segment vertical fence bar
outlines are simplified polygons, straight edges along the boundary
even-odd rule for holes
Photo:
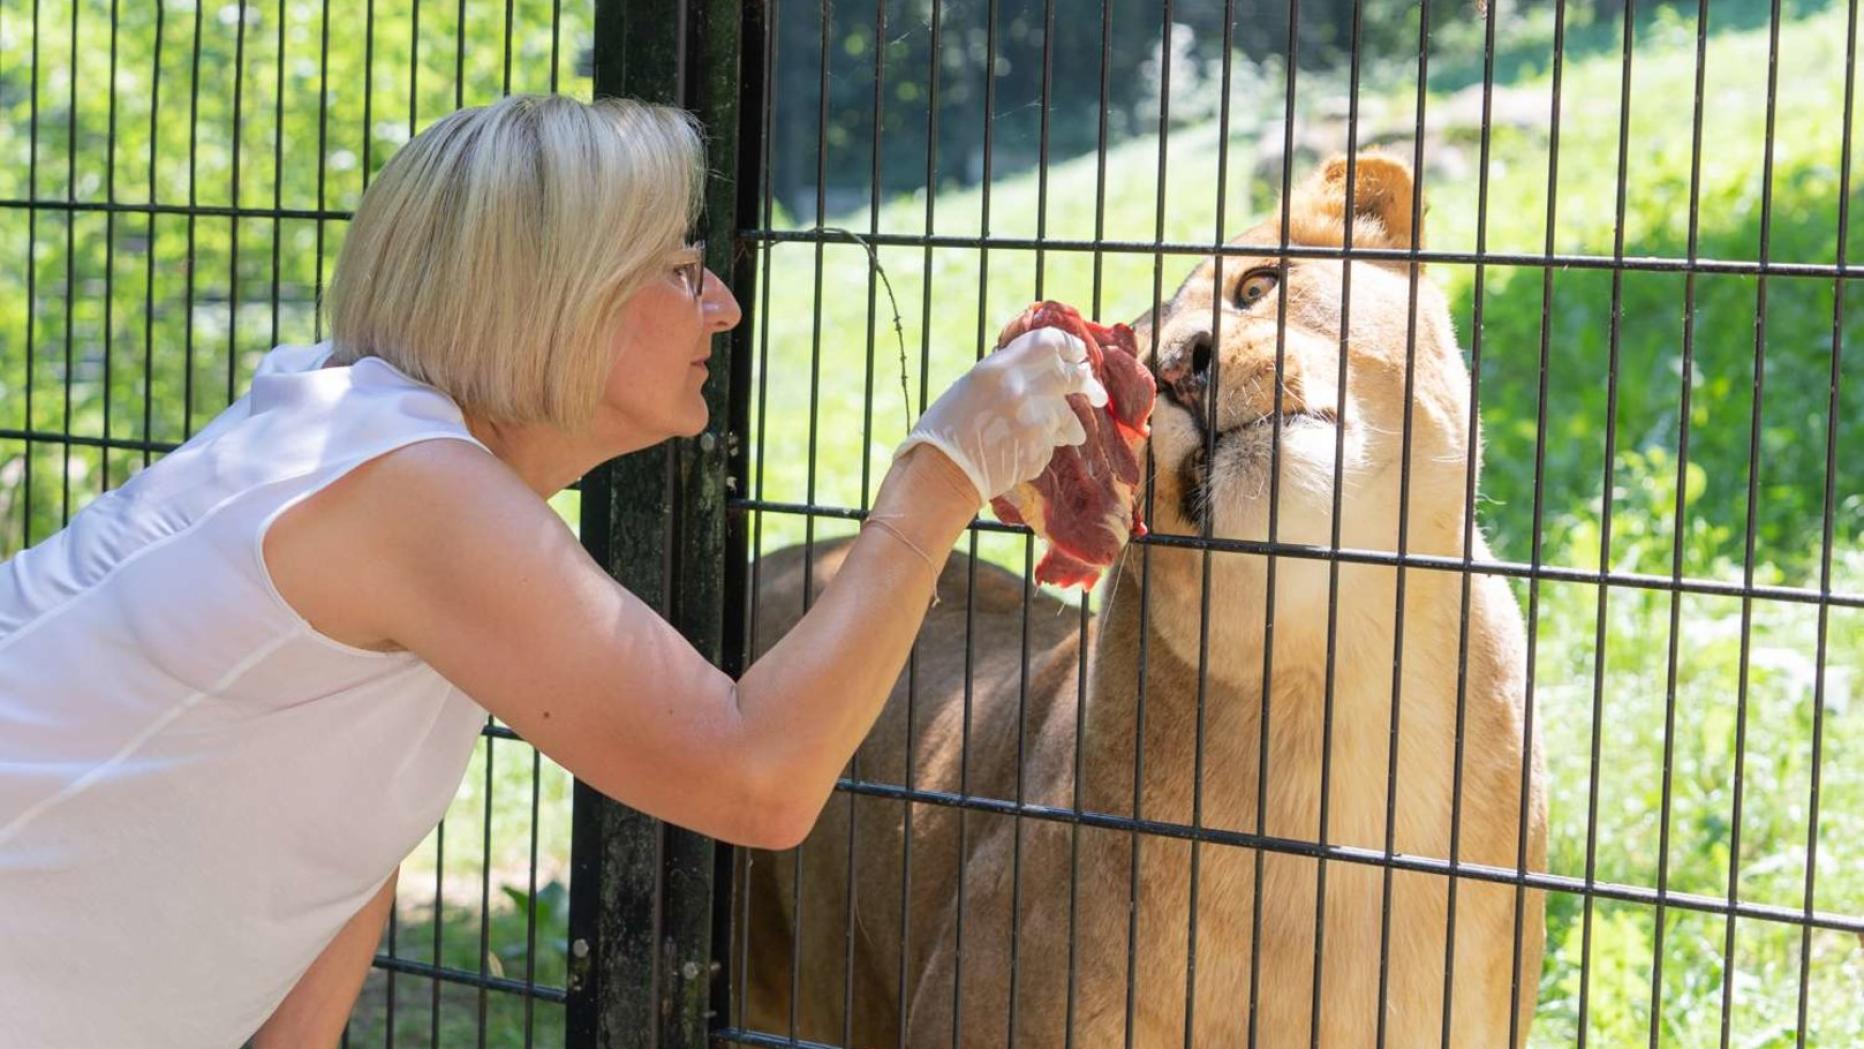
[[[1211,605],[1214,552],[1206,545],[1199,552],[1199,616],[1192,787],[1191,827],[1203,827],[1207,715],[1209,701]],[[1201,410],[1204,463],[1215,464],[1222,392],[1224,255],[1213,254],[1212,287],[1219,290],[1212,297],[1207,391]],[[1226,189],[1229,167],[1233,25],[1235,21],[1234,0],[1225,0],[1223,11],[1218,147],[1215,186],[1215,218],[1212,231],[1214,251],[1225,243]],[[1197,981],[1202,863],[1201,843],[1194,838],[1190,845],[1190,860],[1183,1046],[1192,1049],[1197,1044]],[[1197,515],[1198,537],[1207,544],[1214,532],[1214,514],[1207,511]]]
[[[741,215],[756,217],[762,230],[773,227],[774,199],[771,177],[770,146],[774,118],[772,80],[777,62],[775,21],[779,14],[776,0],[765,0],[767,4],[748,5],[744,36],[753,46],[744,51],[746,58],[745,78],[756,77],[761,91],[754,104],[746,104],[744,126],[756,129],[741,138],[744,177],[740,181]],[[750,492],[754,473],[756,499],[764,500],[765,484],[769,332],[767,320],[763,323],[746,322],[739,329],[743,334],[733,353],[735,432],[748,434],[752,340],[756,341],[756,463],[754,469],[747,456],[737,461],[738,492]],[[738,651],[739,662],[759,647],[757,596],[761,589],[760,559],[739,567],[749,576],[744,586],[727,592],[745,594],[749,609],[735,622],[728,620],[728,629],[742,630]],[[743,919],[737,948],[740,967],[737,987],[749,988],[750,928],[750,894],[743,891],[738,913]],[[745,530],[749,532],[748,547],[734,547],[734,556],[745,552],[762,559],[764,514],[755,511],[748,521],[742,516],[732,517],[741,543]],[[770,265],[761,271],[762,291],[757,290],[760,273],[748,272],[734,278],[734,286],[745,290],[755,301],[770,301]],[[729,1015],[742,1026],[746,1012],[741,999]]]
[[[1098,52],[1098,115],[1095,144],[1095,176],[1094,239],[1104,241],[1106,218],[1108,122],[1112,36],[1111,0],[1103,0],[1101,7],[1101,31]],[[1084,595],[1079,605],[1075,701],[1075,728],[1072,749],[1071,804],[1077,817],[1083,811],[1084,793],[1083,763],[1087,730],[1088,662],[1092,597]],[[1064,1049],[1073,1049],[1079,993],[1079,930],[1081,863],[1081,829],[1078,821],[1069,828],[1068,945]],[[1092,254],[1091,315],[1098,320],[1102,315],[1104,284],[1104,254],[1097,250]]]
[[[201,40],[203,29],[203,5],[196,5],[191,42],[188,173],[188,192],[186,226],[185,307],[184,320],[184,372],[183,437],[192,437],[194,430],[195,389],[194,322],[196,298],[196,222],[199,204],[198,191],[199,100],[201,73]]]
[[[1493,4],[1485,12],[1480,149],[1469,366],[1469,405],[1465,430],[1468,447],[1474,448],[1480,429],[1481,384],[1487,272],[1484,259],[1487,252],[1493,100],[1495,76],[1496,16]],[[1461,847],[1471,633],[1470,620],[1473,580],[1472,564],[1475,535],[1476,483],[1479,463],[1472,459],[1465,473],[1460,549],[1463,565],[1461,569],[1454,741],[1448,858],[1453,868],[1460,860]],[[1459,879],[1453,875],[1447,879],[1444,976],[1440,1026],[1440,1049],[1451,1049],[1454,1004],[1456,925]]]
[[[161,66],[165,8],[159,0],[156,4],[153,32],[154,44],[150,68],[147,197],[149,207],[145,256],[143,373],[142,378],[142,415],[140,435],[143,442],[142,465],[146,468],[152,462],[155,296],[157,214],[154,208],[158,194],[157,151],[160,104]],[[29,454],[25,465],[31,466]],[[29,318],[28,339],[31,331]]]
[[[1843,350],[1845,341],[1845,288],[1842,280],[1834,280],[1832,325],[1819,574],[1820,601],[1817,614],[1811,748],[1803,912],[1806,924],[1801,927],[1798,957],[1799,974],[1795,1030],[1795,1049],[1805,1049],[1807,1041],[1809,987],[1811,980],[1811,920],[1814,913],[1827,695],[1828,641],[1836,501],[1836,477]],[[1858,2],[1850,0],[1847,19],[1844,97],[1837,225],[1836,264],[1842,269],[1848,256],[1849,195],[1852,183],[1852,132],[1855,89]]]
[[[1623,270],[1615,267],[1611,273],[1605,436],[1598,562],[1602,576],[1612,564],[1613,511],[1615,499],[1620,350],[1622,330]],[[1602,764],[1602,723],[1605,711],[1605,684],[1609,631],[1608,604],[1612,587],[1604,584],[1597,588],[1593,664],[1592,728],[1585,844],[1585,877],[1589,884],[1597,878],[1599,784]],[[1636,14],[1634,1],[1628,0],[1624,7],[1614,247],[1614,260],[1622,265],[1624,257],[1633,44]],[[1592,954],[1594,900],[1586,897],[1582,922],[1582,970],[1589,967]],[[1590,986],[1582,982],[1579,995],[1578,1045],[1586,1045]],[[1653,1000],[1661,999],[1653,974]]]
[[[1407,574],[1404,562],[1410,543],[1411,472],[1414,438],[1420,269],[1416,264],[1407,266],[1408,296],[1403,377],[1404,388],[1399,459],[1400,478],[1395,551],[1399,560],[1394,572],[1394,623],[1385,798],[1384,848],[1387,864],[1382,870],[1378,997],[1375,1045],[1382,1049],[1388,1045],[1387,1035],[1393,899],[1393,869],[1389,864],[1397,845],[1397,806],[1404,690]],[[1414,179],[1410,218],[1410,249],[1422,247],[1423,205],[1426,175],[1424,156],[1429,74],[1430,0],[1422,0],[1420,9],[1415,124],[1411,165]],[[1348,181],[1349,200],[1355,188]]]
[[[1756,293],[1742,582],[1731,817],[1726,894],[1731,911],[1726,918],[1722,956],[1720,1047],[1726,1049],[1731,1045],[1735,1001],[1734,968],[1736,962],[1737,920],[1732,911],[1740,896],[1743,820],[1745,799],[1754,602],[1758,516],[1765,395],[1768,287],[1765,267],[1772,257],[1771,244],[1775,163],[1775,141],[1782,6],[1779,0],[1772,0],[1769,25],[1766,105],[1758,257],[1762,270],[1756,281]]]
[[[701,1047],[724,1001],[715,922],[721,866],[730,859],[712,840],[627,809],[579,781],[574,796],[567,1045]],[[726,660],[725,592],[739,578],[726,565],[742,558],[742,528],[728,529],[725,510],[732,427],[743,422],[742,390],[748,381],[747,321],[720,354],[730,365],[707,381],[705,392],[711,419],[704,434],[608,462],[584,478],[582,542],[610,573],[664,616],[709,659]],[[704,207],[709,269],[742,282],[754,275],[751,261],[734,250],[741,195],[738,111],[749,91],[738,80],[743,24],[759,25],[757,7],[719,0],[596,0],[593,92],[687,106],[706,128],[708,182]]]
[[[73,432],[73,382],[76,272],[75,261],[77,242],[75,234],[78,212],[74,206],[65,212],[64,291],[62,397],[62,433],[68,437]],[[77,172],[76,161],[78,150],[77,97],[79,29],[79,7],[74,2],[70,12],[69,35],[69,85],[66,120],[66,202],[73,205],[77,203]],[[60,494],[60,528],[68,523],[72,512],[71,488],[73,443],[66,439],[63,443]]]
[[[1539,324],[1533,503],[1530,563],[1538,573],[1544,557],[1545,478],[1553,292],[1553,268],[1542,269],[1541,315]],[[1516,865],[1517,874],[1526,873],[1529,854],[1528,823],[1535,719],[1540,612],[1540,579],[1537,574],[1528,581],[1522,756],[1518,799]],[[1556,247],[1561,100],[1565,53],[1566,0],[1555,0],[1550,96],[1545,253],[1551,259]],[[1520,1043],[1519,1004],[1522,994],[1535,995],[1534,973],[1524,973],[1520,949],[1524,933],[1527,899],[1524,887],[1517,885],[1514,893],[1511,950],[1511,999],[1509,1045]],[[1589,959],[1581,958],[1580,985],[1585,986],[1590,976]]]
[[[35,365],[35,335],[38,321],[36,277],[37,269],[37,206],[27,209],[27,234],[25,258],[25,309],[23,428],[28,436],[22,441],[23,473],[21,492],[22,522],[21,547],[33,544],[33,473],[34,443],[30,436],[36,428],[34,409]],[[37,201],[40,56],[40,8],[38,0],[34,0],[31,10],[31,46],[29,72],[27,198],[29,202]]]
[[[748,0],[742,4],[711,1],[705,9],[701,51],[703,78],[699,97],[712,124],[709,134],[718,148],[731,148],[729,176],[712,180],[708,202],[713,247],[725,261],[716,271],[729,277],[731,289],[744,291],[743,321],[728,335],[729,349],[725,356],[727,433],[725,437],[723,495],[741,497],[750,490],[750,466],[742,438],[749,430],[754,346],[757,336],[755,292],[759,275],[758,257],[750,244],[739,241],[736,231],[762,215],[767,201],[767,54],[763,43],[776,32],[764,0]],[[747,669],[754,649],[740,599],[752,592],[750,563],[751,521],[746,511],[727,513],[723,573],[721,666],[735,678]],[[732,873],[736,868],[736,848],[717,849],[714,873],[712,945],[715,963],[728,965],[731,955]],[[731,1019],[730,982],[717,967],[711,1009],[715,1024]]]
[[[106,156],[104,200],[108,208],[105,215],[102,346],[102,417],[101,432],[104,442],[99,454],[100,472],[99,492],[110,491],[110,477],[112,425],[111,412],[113,398],[112,369],[114,353],[114,266],[116,231],[115,219],[116,211],[117,95],[115,87],[118,68],[118,1],[111,0],[110,15]]]
[[[941,0],[932,0],[928,18],[926,147],[924,174],[924,241],[922,251],[922,284],[917,415],[924,413],[928,400],[934,270],[930,240],[935,230],[938,158],[939,77],[943,14]],[[913,874],[914,806],[908,802],[902,816],[902,869],[900,907],[900,949],[897,996],[898,1020],[897,1045],[908,1045],[911,974],[909,970]],[[916,786],[914,760],[917,744],[914,733],[917,718],[919,645],[916,639],[907,663],[906,742],[903,781],[909,788]]]

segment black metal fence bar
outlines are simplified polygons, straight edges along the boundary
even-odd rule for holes
[[[1803,915],[1809,918],[1814,913],[1820,819],[1820,799],[1826,725],[1826,676],[1829,654],[1830,603],[1820,605],[1816,629],[1815,668],[1803,906]],[[1837,504],[1836,472],[1844,339],[1844,295],[1841,287],[1834,290],[1826,443],[1819,574],[1820,590],[1830,590]],[[1859,6],[1857,0],[1849,0],[1847,15],[1843,133],[1840,167],[1836,257],[1841,266],[1847,257],[1852,165],[1852,134],[1857,64],[1856,46]],[[1809,922],[1802,929],[1798,958],[1800,972],[1796,1010],[1796,1048],[1805,1047],[1809,1008],[1812,927]]]
[[[353,218],[353,211],[339,209],[314,208],[266,207],[223,205],[191,205],[172,203],[123,201],[85,201],[65,199],[0,198],[0,209],[87,214],[161,214],[183,216],[262,219],[298,219],[347,221]]]
[[[1795,926],[1805,924],[1836,931],[1864,933],[1864,916],[1805,911],[1797,908],[1675,892],[1662,893],[1647,887],[1464,862],[1454,863],[1438,858],[1221,829],[1063,807],[1024,803],[981,795],[908,788],[893,784],[841,779],[835,788],[848,793],[1049,822],[1118,830],[1148,837],[1260,850],[1273,853],[1423,873],[1584,896],[1596,896],[1651,906],[1661,901],[1668,906],[1708,914],[1745,917]]]
[[[1658,256],[1626,256],[1622,261],[1612,256],[1568,253],[1478,252],[1357,246],[1346,248],[1291,244],[1285,252],[1276,244],[1109,240],[941,234],[929,236],[880,233],[872,241],[878,246],[922,246],[984,250],[1014,249],[1108,254],[1256,257],[1284,255],[1291,259],[1343,259],[1430,264],[1480,265],[1585,270],[1731,274],[1745,276],[1839,278],[1850,280],[1864,277],[1864,268],[1848,262],[1844,265],[1767,260],[1728,260]],[[738,230],[742,240],[772,244],[839,240],[841,235],[821,229],[765,229]]]
[[[1264,558],[1263,630],[1264,638],[1258,722],[1255,834],[1266,834],[1272,747],[1274,658],[1278,561],[1272,553]],[[1265,537],[1271,545],[1279,541],[1281,523],[1281,477],[1284,451],[1281,415],[1284,409],[1287,356],[1288,294],[1285,268],[1277,270],[1273,413],[1269,461],[1269,507]],[[1299,64],[1296,59],[1301,11],[1298,2],[1290,3],[1284,60],[1282,161],[1279,173],[1280,200],[1277,246],[1283,253],[1290,247],[1296,92]],[[1247,1034],[1249,1049],[1256,1048],[1261,1030],[1260,1017],[1263,899],[1266,854],[1258,851],[1252,864],[1250,972],[1247,1008]],[[1353,38],[1349,74],[1348,156],[1353,158],[1358,131],[1358,78],[1360,74],[1358,39],[1363,3],[1353,0]],[[1351,216],[1343,225],[1343,247],[1351,247]],[[1338,592],[1330,585],[1330,608]],[[1333,522],[1338,520],[1337,507],[1331,507]],[[1220,232],[1212,239],[1223,240],[1225,235]],[[1327,658],[1331,670],[1331,646]]]
[[[178,442],[149,441],[124,438],[108,438],[46,430],[27,430],[8,427],[0,429],[0,439],[6,439],[48,444],[166,453],[180,446]]]
[[[1471,632],[1470,621],[1474,573],[1465,572],[1460,584],[1454,740],[1452,763],[1452,805],[1447,860],[1452,869],[1460,865],[1466,764]],[[1496,11],[1492,5],[1483,11],[1484,48],[1475,255],[1484,255],[1487,247],[1495,54]],[[1469,409],[1464,422],[1466,434],[1479,432],[1485,297],[1487,268],[1479,262],[1474,267],[1470,359]],[[1459,880],[1453,873],[1447,880],[1445,925],[1444,982],[1441,1010],[1440,1049],[1451,1049],[1456,965],[1456,935]],[[1476,471],[1465,472],[1460,547],[1466,551],[1473,549],[1476,524]],[[1356,6],[1355,43],[1358,24]]]
[[[1750,595],[1774,601],[1828,605],[1834,608],[1864,608],[1864,593],[1822,590],[1758,583],[1749,588],[1741,583],[1695,578],[1683,578],[1617,571],[1604,572],[1547,564],[1471,559],[1412,553],[1401,556],[1393,552],[1293,543],[1201,537],[1155,532],[1131,541],[1134,546],[1163,546],[1245,554],[1258,554],[1374,565],[1430,569],[1591,585],[1608,585],[1660,591],[1734,597]],[[733,499],[733,508],[818,517],[856,520],[865,516],[864,511],[852,508]],[[1025,527],[978,519],[969,526],[972,532],[1025,534]]]
[[[742,106],[740,172],[747,214],[757,215],[765,227],[772,224],[774,203],[770,159],[774,116],[772,79],[775,67],[777,35],[768,19],[777,15],[773,5],[747,4],[742,42],[743,82],[756,88],[755,104]],[[733,477],[735,493],[764,495],[769,347],[769,324],[746,325],[757,329],[755,467],[746,455],[737,459]],[[733,549],[748,553],[752,562],[735,580],[728,594],[757,595],[762,581],[763,515],[732,514]],[[727,627],[733,631],[735,670],[760,646],[756,603],[753,597],[741,601],[737,616],[727,612]],[[737,987],[749,987],[751,949],[751,901],[748,892],[740,891],[741,905],[731,916],[738,926],[735,939],[720,956],[729,957],[732,948],[738,952]],[[749,376],[750,347],[748,338],[734,344],[734,375],[743,375],[744,384],[734,386],[734,402],[742,414],[751,402]],[[733,289],[754,294],[759,303],[769,303],[771,265],[734,280]],[[746,1024],[744,997],[734,996],[726,1015],[740,1027]],[[734,420],[734,432],[748,435],[748,428],[741,417]]]
[[[1596,876],[1599,821],[1598,811],[1605,701],[1606,655],[1609,636],[1608,604],[1613,588],[1599,587],[1596,600],[1592,694],[1592,735],[1588,774],[1588,806],[1585,837],[1585,879],[1590,883]],[[1620,260],[1624,256],[1635,11],[1634,0],[1627,0],[1622,36],[1613,247],[1613,257]],[[1618,464],[1616,459],[1622,325],[1623,269],[1611,270],[1611,299],[1608,336],[1607,397],[1603,491],[1613,491]],[[1590,976],[1594,936],[1594,898],[1589,896],[1582,903],[1581,990],[1578,1011],[1580,1032],[1586,1032],[1590,1005]],[[1598,559],[1599,571],[1607,571],[1611,563],[1613,507],[1609,501],[1602,507]],[[1583,1045],[1588,1035],[1579,1035]]]
[[[394,956],[378,956],[374,962],[374,967],[391,972],[417,976],[455,985],[471,987],[483,992],[494,991],[522,997],[528,1001],[533,1000],[561,1003],[567,1001],[564,989],[538,985],[530,980],[515,980],[482,972],[471,972],[449,967],[437,967],[431,964]]]
[[[725,1005],[724,958],[726,954],[731,853],[709,839],[636,813],[577,783],[572,847],[571,956],[567,1037],[569,1046],[698,1046]],[[742,663],[741,619],[727,617],[725,592],[743,580],[745,532],[725,518],[727,486],[743,482],[731,434],[745,432],[749,323],[723,339],[728,367],[705,386],[711,421],[705,434],[610,462],[583,479],[582,539],[598,562],[668,619],[703,653],[729,668]],[[756,270],[733,236],[755,199],[756,179],[740,181],[741,148],[754,152],[759,136],[739,125],[740,107],[756,111],[755,92],[739,82],[745,26],[761,33],[760,11],[725,0],[597,0],[595,7],[595,93],[682,104],[707,128],[706,242],[709,268],[746,287]]]

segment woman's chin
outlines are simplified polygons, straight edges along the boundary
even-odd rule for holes
[[[706,430],[709,420],[709,408],[701,402],[697,413],[689,417],[676,432],[676,436],[687,438],[697,437]]]

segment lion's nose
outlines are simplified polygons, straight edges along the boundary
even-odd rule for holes
[[[1207,331],[1195,331],[1177,339],[1171,347],[1161,353],[1157,373],[1161,390],[1176,403],[1195,414],[1201,414],[1204,395],[1208,387],[1210,366],[1213,351],[1211,334]]]

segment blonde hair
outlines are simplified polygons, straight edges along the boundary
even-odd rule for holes
[[[506,423],[544,422],[572,431],[588,423],[611,365],[608,349],[613,318],[629,295],[664,271],[666,256],[680,247],[698,215],[705,180],[700,132],[690,115],[677,109],[615,98],[586,103],[558,96],[514,96],[487,107],[462,109],[429,126],[391,158],[361,198],[326,295],[337,363],[373,355],[448,393],[467,413]]]

